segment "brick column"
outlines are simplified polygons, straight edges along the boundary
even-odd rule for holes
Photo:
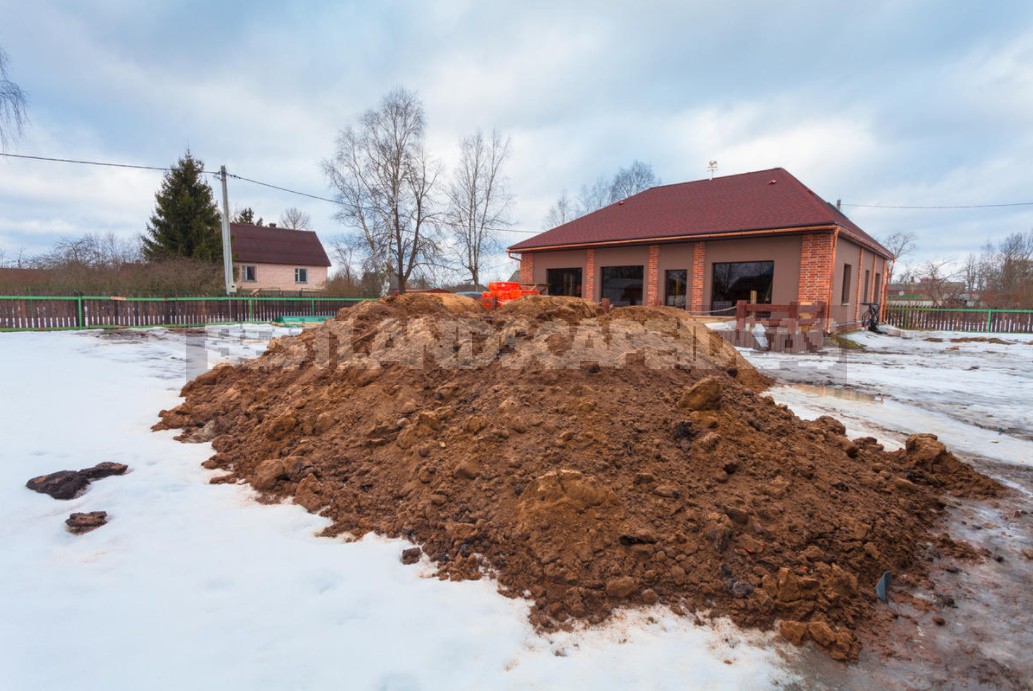
[[[835,252],[835,235],[830,232],[805,234],[802,239],[801,265],[797,301],[806,304],[822,301],[830,304],[832,297],[832,276]]]
[[[521,254],[520,258],[519,281],[523,284],[532,284],[535,282],[533,269],[534,257],[533,253],[525,252]]]
[[[588,249],[586,252],[586,265],[583,279],[582,294],[583,298],[590,301],[596,301],[595,288],[596,269],[595,262],[595,249]]]
[[[650,245],[648,249],[648,256],[646,274],[645,298],[644,304],[650,306],[661,306],[660,289],[659,260],[660,249],[659,245]]]
[[[858,321],[860,317],[861,302],[864,298],[863,292],[863,283],[864,261],[865,253],[863,248],[860,248],[857,266],[855,310],[854,313],[854,320]]]
[[[693,245],[692,276],[690,310],[698,313],[704,310],[703,302],[705,273],[705,242],[698,242]]]

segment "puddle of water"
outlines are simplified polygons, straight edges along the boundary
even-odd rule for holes
[[[835,397],[843,400],[856,401],[880,402],[884,399],[882,395],[877,395],[865,392],[855,389],[848,389],[841,387],[824,384],[793,384],[792,388],[823,397]]]

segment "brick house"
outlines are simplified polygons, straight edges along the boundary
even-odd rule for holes
[[[312,231],[282,229],[275,226],[258,226],[240,223],[231,223],[230,229],[237,288],[242,291],[265,290],[304,291],[317,291],[322,289],[327,279],[328,269],[331,263],[316,233]]]
[[[521,283],[542,285],[552,295],[574,295],[596,301],[607,297],[613,305],[643,304],[676,306],[700,314],[712,313],[730,315],[737,300],[776,304],[823,302],[830,306],[826,328],[851,328],[859,322],[863,302],[885,303],[886,262],[893,260],[892,254],[832,205],[822,200],[783,168],[774,169],[652,188],[509,247],[510,254],[519,254]]]

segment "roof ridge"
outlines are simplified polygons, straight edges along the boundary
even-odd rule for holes
[[[648,191],[670,187],[689,185],[705,182],[713,182],[719,180],[727,180],[733,178],[776,171],[789,172],[779,166],[774,168],[738,173],[710,178],[704,178],[674,183],[670,183],[658,185],[649,188],[631,196],[636,196]]]

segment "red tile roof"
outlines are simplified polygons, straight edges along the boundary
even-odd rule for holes
[[[625,242],[641,242],[646,240],[747,231],[756,231],[837,225],[841,228],[841,234],[886,257],[891,253],[851,221],[834,206],[823,200],[783,168],[767,170],[684,183],[654,187],[511,246],[509,250],[518,251],[572,245]]]
[[[330,267],[331,263],[315,232],[253,225],[240,223],[230,223],[234,262],[290,265],[298,267],[315,266]]]

